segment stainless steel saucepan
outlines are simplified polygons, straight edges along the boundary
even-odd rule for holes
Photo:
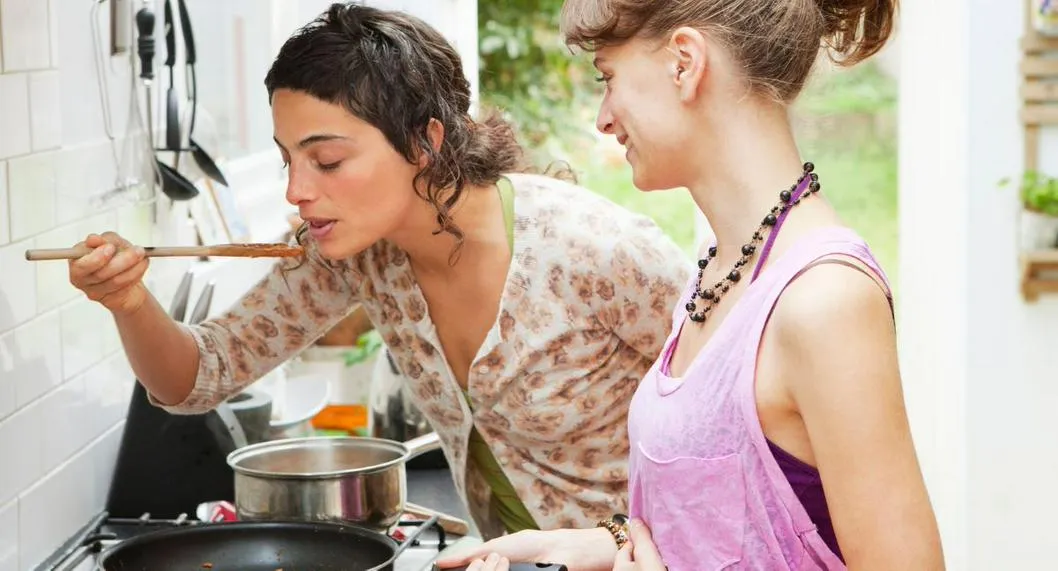
[[[400,520],[407,497],[406,461],[440,447],[440,439],[432,432],[405,442],[365,437],[307,437],[264,442],[239,449],[228,456],[228,462],[235,472],[235,506],[240,520],[307,521],[333,521],[349,523],[383,532],[391,532]]]

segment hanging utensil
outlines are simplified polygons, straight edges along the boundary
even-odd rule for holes
[[[152,90],[154,80],[153,61],[155,53],[155,42],[154,37],[155,17],[153,12],[147,7],[143,7],[136,13],[136,22],[138,31],[137,48],[141,66],[140,77],[143,81],[146,93],[146,103],[147,127],[149,144],[153,150],[155,137],[154,132],[154,112]],[[197,196],[200,192],[194,185],[170,166],[155,158],[155,170],[156,182],[160,183],[164,194],[174,201],[189,200]]]
[[[178,0],[178,7],[185,48],[186,65],[189,75],[189,100],[191,107],[191,114],[188,132],[188,141],[192,156],[199,168],[210,178],[224,186],[228,186],[227,180],[211,156],[194,140],[194,133],[198,103],[196,66],[197,56],[194,37],[189,14],[184,0]]]
[[[181,148],[181,137],[179,121],[180,108],[175,83],[174,70],[176,58],[175,30],[172,9],[170,0],[166,0],[164,4],[164,15],[165,37],[167,56],[164,64],[168,69],[169,83],[166,95],[166,150],[176,152],[175,164],[179,165],[179,156]]]
[[[185,200],[189,200],[198,196],[199,192],[198,188],[185,177],[176,170],[163,162],[157,161],[163,192],[171,199],[175,201]]]

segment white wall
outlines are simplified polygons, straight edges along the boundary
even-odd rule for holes
[[[108,314],[69,286],[64,262],[28,263],[23,256],[28,247],[69,247],[88,233],[114,229],[140,244],[193,242],[184,207],[116,200],[104,203],[93,199],[117,187],[116,180],[139,175],[141,160],[116,164],[105,130],[97,80],[87,0],[0,0],[0,571],[32,569],[103,507],[133,379]],[[219,150],[229,161],[222,164],[256,240],[275,240],[284,229],[283,174],[271,142],[271,124],[262,84],[264,67],[293,26],[316,12],[310,0],[225,0],[224,24],[241,18],[244,34],[242,47],[228,34],[213,31],[197,13],[210,3],[194,0],[188,4],[196,25],[199,59],[214,58],[199,77],[203,105],[214,105],[211,116],[223,117],[239,104],[245,106],[244,131],[213,131]],[[419,14],[457,41],[476,87],[476,0],[411,0],[404,2],[376,2]],[[234,260],[193,265],[198,276],[193,296],[209,278],[218,281],[213,313],[224,309],[269,266],[267,261]],[[114,56],[104,62],[116,135],[138,141],[139,128],[126,129],[131,78],[128,59]],[[165,304],[190,261],[154,260],[148,279],[149,286]],[[235,50],[251,54],[240,76],[232,70]],[[222,86],[227,94],[243,92],[246,102],[220,96]],[[226,66],[233,80],[219,87]],[[153,5],[161,27],[162,3]],[[103,45],[109,45],[109,30],[103,26]],[[109,21],[106,9],[98,21]]]
[[[1018,64],[1023,8],[1019,2],[941,0],[903,4],[900,118],[901,342],[904,376],[915,435],[942,530],[950,570],[1058,569],[1058,552],[1053,551],[1054,515],[1058,510],[1058,456],[1053,435],[1058,434],[1058,355],[1053,346],[1058,324],[1058,302],[1052,297],[1027,305],[1018,294],[1017,193],[995,187],[999,178],[1019,175],[1022,168]],[[1058,170],[1058,137],[1052,130],[1043,138],[1041,167]]]

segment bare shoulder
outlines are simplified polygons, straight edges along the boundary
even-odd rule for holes
[[[879,339],[893,334],[894,329],[891,306],[886,291],[873,272],[860,262],[842,257],[829,259],[810,267],[788,285],[778,301],[769,324],[784,345],[802,346],[833,342],[840,344],[865,336]],[[848,263],[860,268],[849,267]]]

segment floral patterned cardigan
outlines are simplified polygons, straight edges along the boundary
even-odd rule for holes
[[[647,218],[630,212],[587,190],[543,175],[508,175],[514,187],[514,252],[496,321],[471,367],[467,382],[473,413],[449,368],[405,252],[383,240],[351,259],[327,262],[307,239],[307,262],[279,260],[272,272],[222,315],[195,326],[186,326],[199,346],[200,360],[195,387],[183,403],[162,407],[175,414],[201,413],[229,398],[316,340],[360,302],[407,378],[412,399],[438,433],[458,491],[484,538],[503,534],[503,528],[490,505],[491,491],[473,462],[467,462],[469,433],[475,424],[526,507],[541,529],[593,526],[598,519],[627,509],[627,409],[636,387],[659,354],[671,326],[672,311],[692,271],[691,260]]]

